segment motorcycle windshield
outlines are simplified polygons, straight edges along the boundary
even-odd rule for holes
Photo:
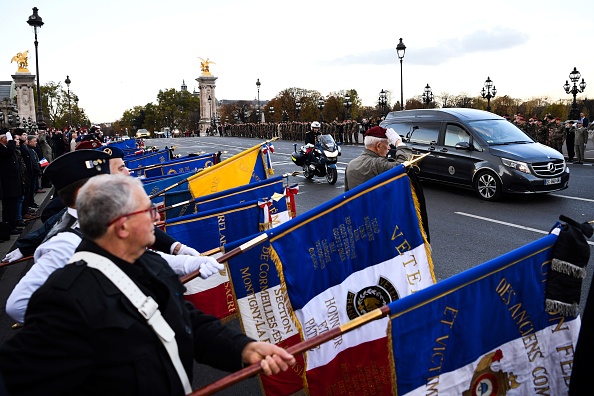
[[[335,142],[332,136],[328,134],[326,135],[322,135],[318,137],[320,143],[323,149],[330,151],[333,151],[335,147]]]

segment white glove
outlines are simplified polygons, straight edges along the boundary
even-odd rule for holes
[[[186,255],[172,255],[157,251],[154,252],[164,258],[177,275],[182,276],[187,275],[197,270],[200,270],[200,276],[205,279],[224,269],[225,268],[223,264],[218,263],[216,259],[206,256],[198,256],[198,257]]]
[[[386,135],[388,139],[389,144],[391,144],[397,147],[403,145],[404,145],[401,138],[399,134],[395,132],[392,128],[388,128],[386,132]]]
[[[177,253],[174,254],[178,255],[186,255],[198,257],[200,256],[200,252],[199,252],[195,249],[188,246],[180,243],[181,242],[177,242],[172,245],[171,249],[172,255],[175,248],[178,243],[181,245]]]
[[[11,262],[15,261],[24,257],[21,251],[17,247],[17,249],[13,251],[8,253],[5,257],[3,261],[6,262]]]
[[[201,264],[199,264],[200,276],[201,278],[206,279],[215,274],[225,269],[224,265],[213,258],[208,256],[201,256],[197,258],[191,257],[195,260]]]
[[[9,141],[13,140],[13,138],[10,132],[8,131],[7,130],[6,135],[7,141]]]

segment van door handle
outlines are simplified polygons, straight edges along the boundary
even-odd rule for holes
[[[427,149],[430,151],[435,151],[435,147],[432,146]]]

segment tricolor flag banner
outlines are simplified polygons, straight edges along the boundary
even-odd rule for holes
[[[166,149],[167,150],[161,150],[156,152],[152,152],[144,155],[124,157],[124,161],[127,167],[133,171],[134,169],[147,166],[165,162],[170,160],[170,151]]]
[[[40,167],[45,167],[49,165],[49,161],[44,157],[45,158],[42,158],[39,162]]]
[[[378,176],[366,183],[267,232],[269,240],[251,249],[267,252],[278,268],[281,290],[286,290],[286,303],[279,298],[272,301],[267,297],[260,297],[247,288],[242,302],[240,289],[250,285],[265,284],[272,288],[271,275],[264,284],[263,273],[256,268],[244,269],[251,263],[243,258],[244,253],[228,263],[243,323],[254,322],[258,333],[271,334],[275,343],[289,343],[294,333],[278,334],[280,319],[258,321],[259,314],[276,307],[275,319],[283,315],[281,311],[291,305],[301,338],[305,340],[348,322],[380,306],[407,296],[435,283],[428,243],[423,233],[414,195],[403,165]],[[392,384],[377,386],[381,379],[391,377],[392,367],[390,350],[386,330],[388,319],[384,318],[341,336],[308,352],[307,359],[306,384],[311,395],[330,394],[359,390],[364,394],[382,394],[391,392]],[[362,373],[372,373],[378,379],[369,383],[361,382],[351,389],[340,386],[347,378],[360,378]],[[296,382],[287,381],[287,387],[299,386]],[[253,276],[249,282],[246,277],[246,270]]]
[[[166,211],[166,218],[170,219],[190,213],[198,213],[244,202],[267,198],[272,198],[274,195],[283,194],[284,184],[284,177],[278,176],[258,182],[252,183],[205,196],[200,197],[193,199],[186,194],[180,192],[170,194],[165,192],[165,203],[166,207],[171,206],[178,203],[190,201],[186,205],[182,205],[171,208]],[[281,215],[281,212],[276,212],[275,216]],[[289,220],[287,216],[283,221]],[[285,212],[288,217],[290,212]]]
[[[212,166],[217,163],[217,159],[216,154],[212,153],[213,154],[206,154],[201,156],[187,157],[172,160],[164,163],[138,170],[136,173],[144,173],[144,177],[150,177],[180,173],[199,170]]]
[[[442,281],[409,297],[390,304],[391,324],[390,338],[393,351],[396,385],[392,394],[411,395],[566,395],[571,374],[574,350],[580,326],[580,318],[566,317],[545,312],[545,290],[552,257],[552,249],[557,237],[551,234],[541,239],[460,274]],[[341,385],[347,387],[359,379],[344,379]],[[370,373],[365,373],[365,378],[371,378]]]
[[[235,292],[224,297],[231,297],[235,296],[240,317],[240,323],[245,334],[259,341],[274,343],[285,348],[299,343],[301,339],[298,326],[295,320],[285,288],[281,286],[279,274],[272,256],[272,249],[269,241],[264,241],[256,246],[227,261],[233,287],[228,287]],[[263,393],[267,395],[289,395],[303,389],[303,378],[305,371],[304,355],[300,354],[295,356],[297,364],[288,370],[272,376],[259,376]],[[246,242],[254,236],[232,242],[225,246],[225,251],[230,251]]]
[[[270,170],[264,160],[261,150],[261,143],[253,147],[202,171],[188,181],[190,190],[194,198],[211,194],[239,186],[267,179]]]
[[[264,229],[268,229],[273,225],[268,212],[288,212],[285,198],[277,201],[269,200],[270,205],[263,206],[259,200],[252,201],[200,213],[189,215],[166,221],[165,231],[177,240],[202,252],[224,246],[228,243],[258,233]],[[205,280],[198,278],[185,284],[187,289],[186,298],[202,311],[223,319],[235,313],[236,309],[233,299],[229,300],[229,293],[232,293],[228,276],[224,274],[216,274]]]

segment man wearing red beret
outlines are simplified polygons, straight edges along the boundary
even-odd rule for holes
[[[403,143],[401,137],[392,129],[386,129],[379,126],[374,126],[366,131],[364,135],[364,149],[360,156],[349,162],[345,171],[345,191],[352,189],[380,174],[391,169],[412,158],[412,150]],[[428,221],[424,195],[422,187],[417,175],[413,171],[408,173],[413,188],[417,196],[421,210],[422,224],[424,230],[428,241],[430,241]],[[396,147],[396,152],[393,158],[386,157],[392,146]]]
[[[347,166],[345,173],[345,192],[390,169],[394,168],[408,159],[412,157],[412,151],[406,147],[399,135],[392,129],[386,129],[379,126],[374,126],[366,131],[364,138],[364,149],[360,156],[351,161]],[[386,157],[390,149],[390,144],[397,146],[397,155],[395,161],[391,160]]]

